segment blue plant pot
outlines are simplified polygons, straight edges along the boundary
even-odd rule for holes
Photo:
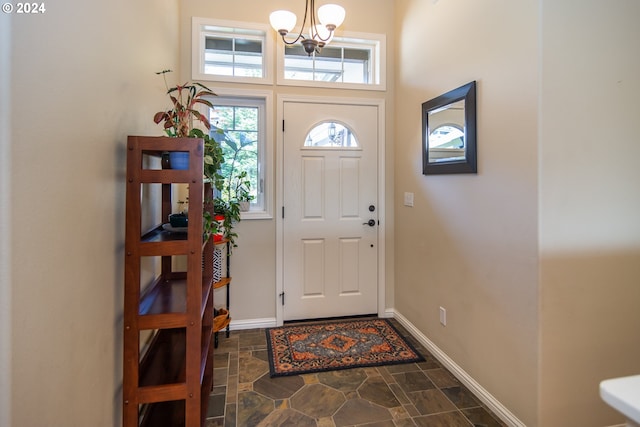
[[[169,152],[170,165],[171,169],[181,170],[185,170],[189,168],[189,152]]]

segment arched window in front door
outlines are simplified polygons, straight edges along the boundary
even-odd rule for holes
[[[355,136],[349,128],[338,122],[334,121],[326,121],[314,126],[307,135],[304,146],[309,147],[325,148],[329,147],[348,148],[358,148],[359,144]]]

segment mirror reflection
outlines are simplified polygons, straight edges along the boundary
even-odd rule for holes
[[[429,112],[429,124],[428,139],[429,153],[428,162],[435,163],[447,161],[457,161],[464,160],[465,156],[464,137],[464,102],[462,100]]]
[[[422,104],[423,136],[423,174],[476,173],[477,169],[476,152],[476,106],[475,81],[467,84],[428,101]]]

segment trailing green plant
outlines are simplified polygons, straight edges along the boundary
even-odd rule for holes
[[[204,175],[220,193],[224,188],[224,176],[220,175],[221,165],[225,162],[223,151],[218,142],[208,134],[199,129],[192,129],[190,133],[190,137],[201,138],[204,140],[204,154],[203,158],[204,164]],[[216,132],[222,132],[222,130],[216,128]]]
[[[219,230],[219,224],[211,214],[210,212],[205,210],[203,213],[203,234],[206,240],[211,236],[216,234]],[[210,199],[209,201],[204,203],[211,203]]]
[[[214,199],[214,214],[224,216],[222,227],[224,230],[224,237],[229,240],[234,247],[238,245],[234,242],[238,235],[232,230],[235,223],[240,221],[240,208],[237,200],[226,201],[219,197]]]

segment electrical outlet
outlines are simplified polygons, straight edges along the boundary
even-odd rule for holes
[[[446,321],[447,323],[446,316],[446,310],[444,307],[440,307],[439,310],[439,315],[440,323],[444,326],[446,326]]]

